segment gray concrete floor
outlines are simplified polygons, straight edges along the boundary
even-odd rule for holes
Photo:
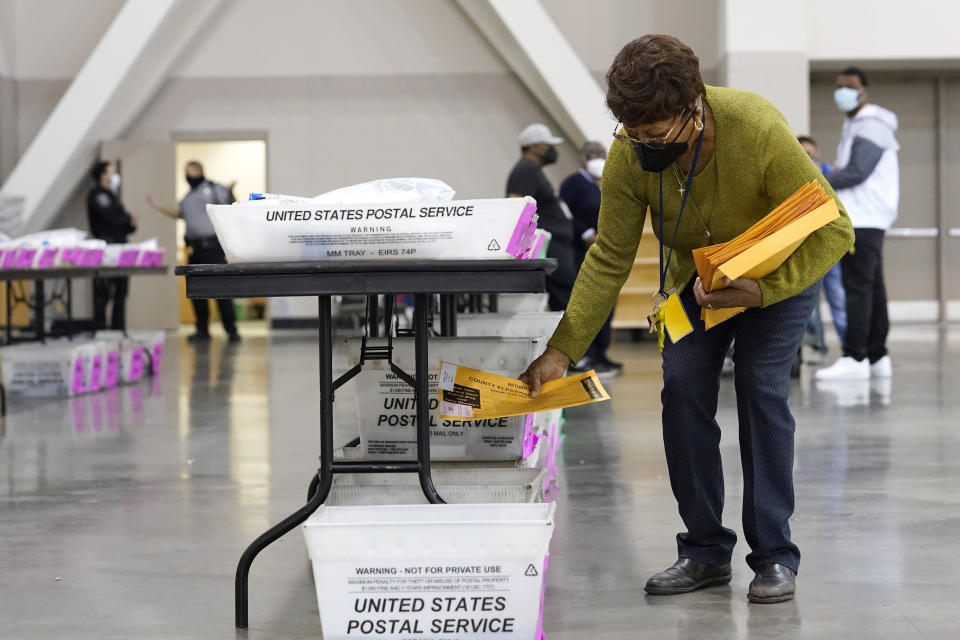
[[[251,638],[320,638],[317,604],[301,535],[293,533],[263,553],[253,566],[250,632],[236,635],[232,625],[233,575],[238,554],[256,535],[300,505],[317,456],[316,351],[311,334],[250,338],[234,350],[219,341],[199,351],[172,337],[162,377],[98,396],[48,401],[10,399],[9,415],[0,424],[0,638]],[[960,638],[960,492],[960,398],[960,330],[900,327],[891,339],[896,374],[890,387],[868,383],[816,387],[806,370],[791,398],[798,421],[794,534],[804,556],[796,601],[778,605],[747,605],[745,594],[751,575],[742,559],[748,549],[738,547],[733,585],[683,596],[647,598],[641,589],[647,576],[673,563],[679,521],[667,481],[660,434],[658,357],[650,344],[616,344],[615,356],[627,362],[627,374],[610,385],[613,402],[569,411],[557,530],[552,549],[545,627],[549,640],[643,638]],[[739,531],[740,479],[732,382],[722,385],[720,417],[727,477],[726,525]],[[350,393],[344,392],[339,412],[348,426]],[[337,432],[340,443],[350,438],[349,428]]]

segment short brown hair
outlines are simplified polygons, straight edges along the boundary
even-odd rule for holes
[[[616,56],[606,76],[608,87],[606,101],[608,107],[616,118],[628,126],[650,123],[677,117],[682,111],[693,105],[697,97],[706,92],[699,69],[699,59],[689,47],[672,35],[648,34],[626,44]]]

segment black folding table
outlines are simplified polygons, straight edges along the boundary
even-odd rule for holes
[[[253,559],[266,547],[306,520],[327,499],[336,473],[417,473],[424,494],[430,503],[443,503],[433,484],[430,463],[428,370],[428,317],[430,296],[441,294],[441,320],[445,333],[455,335],[455,294],[543,292],[547,276],[557,267],[554,259],[538,260],[480,260],[305,262],[178,266],[175,273],[186,277],[187,296],[191,298],[222,298],[314,296],[318,298],[320,373],[320,423],[321,439],[320,466],[308,493],[308,503],[258,537],[244,552],[238,564],[235,582],[235,623],[237,628],[248,627],[248,575]],[[374,356],[388,361],[394,373],[414,387],[417,431],[417,456],[415,460],[395,461],[359,461],[333,460],[333,402],[335,390],[362,370],[363,360],[338,380],[333,380],[331,297],[335,295],[368,295],[373,300],[380,295],[413,294],[415,298],[413,329],[415,344],[415,373],[412,377],[394,364],[389,349]]]
[[[72,287],[72,280],[80,278],[113,278],[146,275],[167,275],[167,266],[155,267],[62,266],[58,267],[31,269],[0,269],[0,281],[7,282],[5,344],[14,343],[12,316],[14,305],[25,304],[33,311],[33,336],[27,339],[43,343],[46,339],[46,306],[58,301],[63,303],[67,314],[68,334],[79,333],[73,330]],[[15,294],[13,284],[19,281],[34,281],[32,304],[26,293]],[[45,282],[49,280],[65,280],[64,291],[53,291],[50,299],[46,297]]]

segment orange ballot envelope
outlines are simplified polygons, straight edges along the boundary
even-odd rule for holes
[[[804,241],[813,232],[840,216],[836,201],[828,196],[819,181],[807,184],[746,231],[728,242],[693,250],[693,256],[705,291],[709,292],[725,288],[727,281],[742,277],[757,279],[773,273]],[[708,329],[746,310],[741,308],[711,309],[701,308],[701,318]]]
[[[451,420],[478,420],[505,417],[569,407],[610,399],[594,371],[553,380],[542,385],[538,397],[530,398],[528,385],[520,380],[449,363],[442,363],[438,384],[440,418]]]

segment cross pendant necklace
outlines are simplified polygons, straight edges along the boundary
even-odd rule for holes
[[[700,213],[698,207],[691,197],[690,201],[696,214],[704,228],[704,239],[709,242],[711,240],[712,236]],[[686,190],[681,172],[674,165],[674,173],[679,185],[678,191],[682,197]]]

